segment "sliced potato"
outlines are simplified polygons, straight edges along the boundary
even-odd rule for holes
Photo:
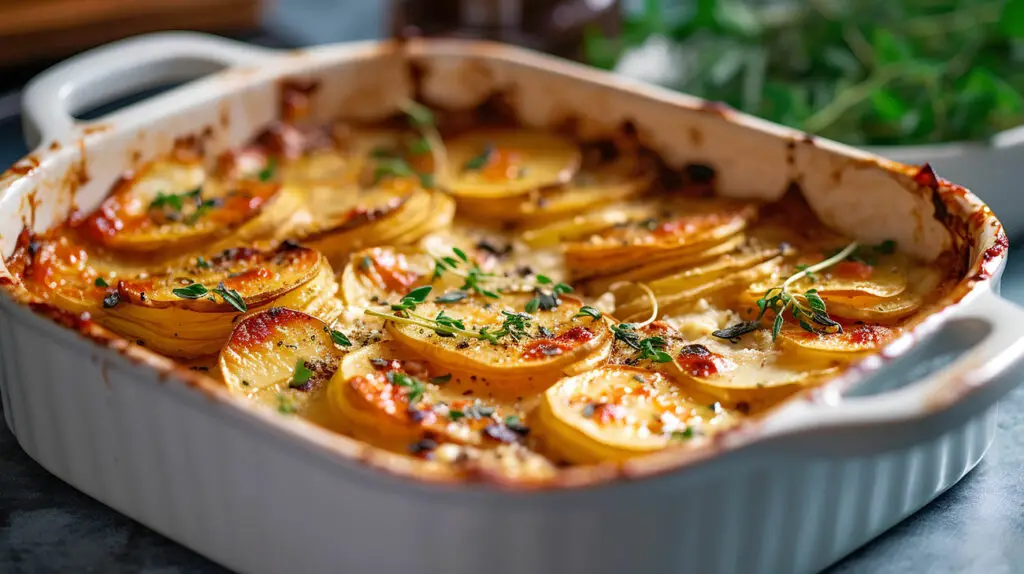
[[[505,424],[505,408],[498,403],[462,395],[464,390],[474,385],[466,375],[454,375],[449,371],[427,361],[412,357],[407,349],[393,342],[383,342],[368,346],[347,356],[329,388],[328,400],[340,428],[344,428],[358,438],[395,450],[404,450],[426,435],[440,441],[487,447],[520,442],[524,436]]]
[[[280,184],[255,180],[228,182],[206,179],[205,170],[197,163],[162,161],[149,165],[135,178],[121,182],[95,212],[77,225],[90,238],[112,249],[131,252],[150,253],[172,250],[179,252],[193,248],[225,235],[262,213],[267,204],[279,191]]]
[[[731,404],[742,402],[755,408],[777,402],[808,386],[836,373],[838,366],[822,361],[801,360],[774,349],[766,329],[747,336],[736,345],[728,345],[716,340],[708,340],[675,346],[670,350],[674,361],[667,365],[673,375],[696,391],[704,393]]]
[[[825,294],[821,296],[825,302],[830,316],[856,321],[862,321],[872,323],[884,323],[888,324],[896,322],[913,314],[920,308],[924,301],[921,295],[909,291],[905,291],[895,297],[883,298],[867,296],[855,297],[844,297],[833,294]]]
[[[628,282],[647,282],[653,279],[664,277],[675,271],[682,273],[684,269],[691,268],[695,271],[705,264],[712,265],[721,258],[743,247],[746,237],[742,234],[738,234],[716,245],[710,247],[704,250],[691,253],[674,254],[666,258],[652,258],[637,262],[636,266],[614,274],[588,278],[582,286],[587,293],[598,294],[608,291],[611,286],[617,283]],[[754,251],[750,248],[734,255],[739,258],[744,252]]]
[[[549,132],[520,129],[479,129],[461,135],[446,142],[449,167],[446,180],[439,182],[444,188],[457,197],[497,198],[524,194],[532,190],[568,182],[580,167],[581,151],[574,141]]]
[[[658,372],[622,366],[606,366],[572,377],[564,378],[545,392],[534,416],[533,426],[544,449],[558,459],[574,463],[592,463],[606,461],[620,461],[666,448],[674,443],[686,444],[731,425],[732,417],[713,405],[693,401],[685,391]]]
[[[800,351],[843,355],[870,352],[881,348],[899,336],[901,329],[897,326],[862,323],[845,324],[842,331],[830,334],[808,332],[796,325],[786,323],[779,335],[779,341],[783,344]]]
[[[306,392],[317,389],[331,379],[340,363],[344,350],[332,339],[332,331],[328,324],[305,313],[282,307],[273,307],[246,316],[236,324],[227,342],[220,352],[218,364],[222,379],[233,393],[248,397],[267,392],[276,393],[288,388]]]
[[[403,295],[409,292],[412,288],[430,283],[433,276],[435,265],[434,257],[422,250],[412,247],[397,247],[388,246],[370,248],[353,253],[341,276],[342,297],[348,306],[364,307],[387,300],[395,295]]]
[[[84,246],[66,236],[62,235],[57,237],[33,240],[34,252],[29,254],[24,272],[27,287],[37,296],[44,301],[48,300],[69,311],[76,313],[91,312],[102,308],[103,301],[113,289],[107,283],[117,283],[111,276],[101,277],[94,267],[89,253]]]
[[[626,204],[607,207],[588,213],[574,216],[570,219],[548,223],[524,229],[521,233],[521,238],[528,246],[537,248],[557,245],[564,241],[573,241],[585,238],[602,231],[636,220],[643,219],[656,211],[652,205],[634,204]]]
[[[607,354],[611,339],[610,333],[602,322],[594,322],[590,317],[573,317],[583,305],[579,300],[563,296],[561,304],[549,311],[539,310],[533,314],[523,314],[524,308],[534,295],[526,293],[505,293],[498,300],[474,295],[453,303],[438,303],[429,301],[418,306],[415,312],[418,317],[433,318],[444,312],[445,316],[462,322],[464,329],[475,332],[484,329],[491,333],[502,332],[504,323],[517,317],[524,323],[525,331],[518,332],[514,329],[495,343],[459,334],[450,337],[442,336],[429,328],[404,322],[388,321],[387,330],[399,343],[440,366],[459,371],[471,371],[492,382],[524,388],[542,387],[594,353]]]
[[[335,265],[343,265],[350,253],[364,247],[391,243],[395,239],[423,226],[429,216],[433,193],[417,188],[386,187],[373,189],[345,201],[342,209],[335,209],[315,216],[311,228],[300,232],[304,243],[320,251]]]
[[[462,212],[473,217],[501,221],[527,221],[532,225],[560,220],[613,202],[629,200],[647,190],[654,178],[654,171],[650,166],[640,167],[639,161],[635,157],[626,156],[616,161],[592,168],[581,169],[571,181],[565,185],[535,190],[525,195],[518,195],[502,198],[460,198],[459,205]]]
[[[445,230],[450,226],[455,215],[456,209],[455,201],[450,197],[440,192],[431,191],[431,203],[419,225],[406,231],[390,242],[396,245],[409,245],[414,244],[427,235]]]
[[[729,200],[688,198],[675,200],[665,204],[655,217],[629,225],[618,226],[591,237],[586,241],[569,243],[566,247],[566,264],[575,269],[586,268],[594,264],[620,259],[624,262],[675,251],[692,251],[706,248],[742,231],[758,215],[755,204]]]
[[[775,257],[746,269],[731,271],[710,278],[709,282],[701,283],[698,279],[689,284],[687,277],[680,278],[680,290],[674,290],[669,283],[659,285],[662,295],[657,294],[660,315],[681,311],[701,300],[720,295],[733,295],[739,292],[752,281],[756,281],[775,272],[782,258]],[[628,322],[645,318],[650,315],[651,303],[646,293],[632,285],[624,292],[627,302],[616,306],[616,314]]]
[[[312,314],[335,311],[331,303],[338,288],[329,265],[316,251],[285,244],[274,251],[259,251],[249,248],[231,249],[207,259],[196,259],[190,267],[171,270],[161,275],[119,280],[116,286],[116,299],[96,317],[104,325],[163,354],[176,357],[195,357],[217,353],[229,336],[238,313],[276,304]]]

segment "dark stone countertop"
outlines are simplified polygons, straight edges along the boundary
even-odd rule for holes
[[[997,440],[979,466],[959,483],[929,505],[827,571],[831,574],[926,572],[930,574],[978,572],[989,574],[1024,572],[1024,386],[1007,397],[1000,406]],[[82,494],[46,472],[22,451],[6,427],[0,424],[0,572],[77,572],[220,573],[226,570]],[[290,38],[298,45],[371,37],[380,29],[380,2],[309,0],[281,0],[267,20],[278,35]],[[0,166],[8,165],[24,154],[17,118],[4,119],[0,114]],[[1009,298],[1024,305],[1024,248],[1012,250],[1002,292]],[[0,111],[5,107],[0,97]]]

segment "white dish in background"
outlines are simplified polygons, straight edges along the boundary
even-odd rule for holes
[[[943,310],[854,370],[701,451],[672,450],[617,465],[568,469],[557,483],[536,492],[501,483],[417,479],[412,462],[298,420],[248,405],[205,379],[97,327],[63,316],[81,335],[0,293],[0,385],[6,421],[23,448],[47,470],[102,502],[230,568],[247,572],[589,572],[674,572],[801,573],[818,571],[878,535],[954,484],[980,460],[995,434],[995,402],[1020,382],[1024,348],[1024,311],[995,295],[1006,252],[1000,224],[971,193],[912,185],[905,167],[881,163],[866,153],[713,107],[691,98],[527,51],[493,44],[455,41],[369,42],[278,53],[196,34],[161,34],[137,38],[79,55],[40,76],[25,90],[25,120],[40,147],[0,179],[0,255],[7,256],[26,220],[38,231],[64,219],[71,208],[93,209],[127,165],[168,153],[175,138],[210,129],[209,153],[214,154],[251,138],[278,114],[279,82],[284,76],[317,80],[310,121],[330,120],[342,113],[368,118],[391,114],[411,92],[408,59],[420,63],[426,99],[453,107],[471,106],[494,88],[516,86],[514,105],[527,124],[546,125],[579,113],[582,128],[602,131],[629,119],[673,167],[696,161],[715,165],[722,195],[776,198],[796,179],[823,220],[867,242],[893,238],[907,251],[933,257],[944,242],[969,242],[970,282],[964,281]],[[90,122],[75,122],[70,114],[120,94],[225,66],[236,67]],[[935,196],[961,222],[971,222],[966,237],[952,237],[933,218]]]

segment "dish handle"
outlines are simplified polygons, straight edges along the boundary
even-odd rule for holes
[[[87,51],[54,66],[33,79],[24,90],[22,104],[25,139],[31,149],[40,143],[63,138],[75,129],[74,115],[124,96],[171,83],[194,79],[226,67],[254,64],[274,54],[273,50],[206,34],[190,32],[164,32],[144,35],[116,42]]]
[[[883,452],[940,435],[965,423],[967,419],[988,409],[1024,379],[1024,309],[985,288],[976,297],[943,323],[935,333],[868,377],[844,394],[817,401],[806,400],[793,402],[765,420],[766,441],[804,455],[868,455]]]

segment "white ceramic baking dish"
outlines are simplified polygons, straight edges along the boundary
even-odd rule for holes
[[[273,411],[255,410],[200,376],[106,332],[87,319],[17,302],[8,288],[0,299],[3,415],[22,447],[46,469],[93,497],[228,567],[247,572],[516,572],[678,572],[797,573],[817,571],[879,534],[954,484],[979,461],[996,434],[995,404],[1020,380],[1024,345],[1024,312],[995,294],[1007,249],[1000,224],[975,196],[956,186],[834,143],[820,141],[683,96],[519,49],[489,44],[443,41],[359,43],[288,53],[271,52],[205,36],[167,33],[133,39],[78,56],[37,78],[25,91],[25,118],[37,149],[0,178],[0,250],[7,257],[24,225],[41,232],[75,209],[92,210],[122,171],[168,151],[177,137],[204,133],[212,153],[250,138],[278,114],[282,77],[312,81],[308,120],[389,115],[413,91],[435,106],[470,107],[498,88],[527,124],[552,125],[573,116],[581,134],[617,129],[625,120],[673,166],[699,161],[716,167],[721,194],[772,199],[796,182],[823,220],[868,242],[894,238],[907,250],[928,258],[946,245],[962,251],[969,264],[968,278],[950,296],[945,309],[845,375],[699,450],[665,452],[621,464],[569,469],[551,484],[523,486],[490,476],[417,475],[417,464]],[[76,122],[71,115],[109,97],[220,67],[231,68],[94,121]]]

